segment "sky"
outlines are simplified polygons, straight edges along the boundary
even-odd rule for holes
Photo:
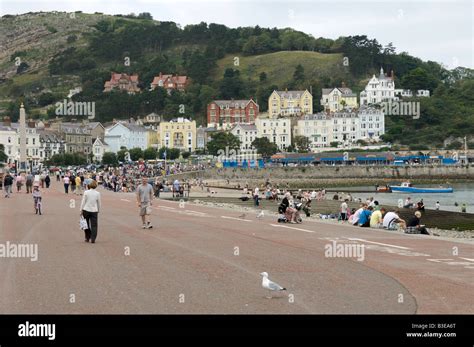
[[[440,1],[420,0],[409,1],[373,0],[362,1],[356,0],[305,0],[301,1],[280,0],[146,0],[22,0],[0,0],[0,15],[42,11],[82,11],[86,13],[101,12],[108,14],[122,14],[150,12],[155,20],[173,21],[183,26],[203,22],[224,24],[230,27],[248,26],[273,27],[283,28],[290,27],[318,37],[335,39],[340,36],[363,35],[374,38],[383,45],[392,42],[399,52],[405,51],[424,60],[430,60],[438,62],[450,69],[459,66],[474,68],[474,0],[444,0]]]

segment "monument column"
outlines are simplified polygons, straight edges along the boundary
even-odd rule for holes
[[[18,172],[20,171],[27,170],[27,166],[26,141],[26,115],[23,103],[22,103],[20,107],[19,129],[20,149],[20,153],[18,165]]]

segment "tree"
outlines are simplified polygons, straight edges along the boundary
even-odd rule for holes
[[[240,72],[231,68],[227,68],[224,73],[224,77],[220,84],[219,91],[220,89],[220,97],[224,99],[238,98],[244,96],[244,84],[240,77]]]
[[[436,87],[438,83],[435,78],[431,75],[429,75],[427,71],[421,68],[416,68],[412,70],[402,78],[402,84],[404,88],[409,89],[413,91],[414,95],[416,95],[416,91],[420,89],[428,89],[432,92]]]
[[[252,142],[252,146],[257,150],[257,153],[263,155],[261,156],[267,158],[278,152],[278,146],[274,143],[270,142],[268,138],[266,137],[260,137],[262,138],[257,138]]]
[[[157,158],[158,152],[155,148],[149,147],[143,152],[144,159],[147,160],[152,160]]]
[[[138,18],[140,19],[153,20],[153,19],[152,15],[148,12],[142,12],[144,13],[139,13],[137,17]]]
[[[118,163],[117,155],[115,153],[111,152],[105,152],[103,155],[102,159],[102,163],[106,165],[117,165]]]
[[[310,141],[308,137],[299,135],[297,136],[295,136],[293,140],[294,142],[295,147],[299,153],[305,153],[310,151]]]
[[[29,68],[29,65],[25,62],[21,62],[19,66],[18,65],[16,73],[19,74],[20,74],[25,71]]]
[[[301,83],[303,82],[305,77],[304,73],[304,69],[302,65],[300,64],[298,64],[295,69],[293,76],[293,81],[296,83]]]
[[[128,150],[125,148],[121,148],[117,153],[117,157],[118,161],[123,162],[125,161],[125,154]]]
[[[240,145],[241,143],[239,139],[235,136],[229,132],[218,132],[212,136],[212,140],[207,143],[207,149],[209,153],[214,156],[218,155],[220,150],[223,151],[237,150],[240,149]]]
[[[338,147],[339,143],[338,141],[332,141],[331,143],[330,141],[330,146],[333,147]]]
[[[143,158],[144,156],[142,149],[138,147],[137,147],[129,150],[131,160],[134,161],[138,161],[138,160]]]
[[[260,83],[261,82],[265,82],[267,79],[267,74],[265,72],[261,72],[259,76]]]
[[[174,160],[179,158],[180,153],[179,149],[175,148],[174,148],[163,147],[159,149],[158,154],[158,158],[163,159],[170,160]],[[166,151],[166,159],[164,154]]]
[[[186,159],[190,157],[191,153],[192,152],[183,152],[182,155],[183,159]]]

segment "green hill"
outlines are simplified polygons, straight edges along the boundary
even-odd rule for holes
[[[305,73],[305,79],[309,84],[310,81],[324,77],[338,77],[342,78],[348,75],[349,71],[342,66],[342,53],[325,54],[316,52],[302,51],[281,51],[278,52],[253,56],[245,56],[229,55],[217,61],[217,67],[213,72],[213,78],[217,79],[223,76],[225,69],[232,68],[240,71],[241,77],[246,81],[251,81],[256,83],[260,83],[259,78],[260,73],[265,72],[267,76],[267,80],[260,84],[264,85],[270,85],[275,84],[282,88],[292,79],[296,66],[299,64],[303,66]]]

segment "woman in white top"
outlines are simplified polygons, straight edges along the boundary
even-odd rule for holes
[[[88,225],[88,229],[84,230],[85,234],[85,242],[89,242],[94,243],[97,237],[98,229],[98,213],[100,209],[101,205],[100,193],[96,191],[97,183],[94,179],[88,186],[89,190],[85,191],[82,200],[80,210],[81,210],[80,214],[86,219]]]
[[[68,193],[69,188],[70,180],[69,176],[64,176],[63,180],[65,192],[67,195]]]

